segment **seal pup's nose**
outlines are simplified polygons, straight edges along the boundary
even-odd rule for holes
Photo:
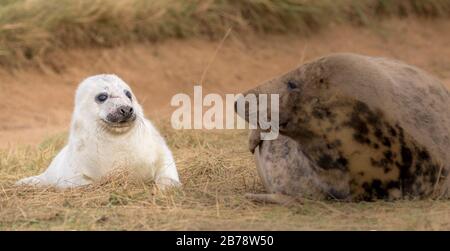
[[[122,120],[125,120],[131,117],[132,116],[134,111],[132,107],[130,106],[121,106],[117,108],[117,112],[122,116]]]

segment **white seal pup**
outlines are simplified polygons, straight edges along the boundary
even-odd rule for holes
[[[177,169],[172,154],[163,138],[149,120],[144,117],[143,110],[137,101],[129,86],[121,79],[115,75],[97,75],[84,79],[76,91],[75,104],[68,143],[53,160],[47,170],[40,175],[21,179],[15,184],[22,185],[30,185],[53,186],[60,188],[75,187],[89,184],[104,177],[112,171],[122,167],[128,170],[133,178],[144,180],[154,180],[158,188],[163,188],[180,185]]]

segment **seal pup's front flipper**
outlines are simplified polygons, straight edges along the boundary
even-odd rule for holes
[[[44,179],[42,179],[41,175],[37,175],[37,176],[26,177],[26,178],[21,179],[15,183],[15,186],[44,186],[46,185]]]
[[[163,138],[161,136],[161,149],[162,153],[161,155],[162,161],[161,159],[162,164],[157,171],[155,179],[156,186],[161,190],[164,190],[168,188],[175,187],[180,187],[181,185],[175,161],[171,152]]]

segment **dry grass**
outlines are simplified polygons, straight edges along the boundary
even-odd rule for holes
[[[100,0],[0,0],[0,65],[18,67],[38,63],[52,63],[45,57],[50,51],[78,47],[109,47],[131,42],[155,41],[170,38],[179,38],[201,36],[214,39],[219,38],[232,26],[234,31],[243,34],[250,32],[263,33],[295,33],[301,35],[308,35],[332,23],[342,22],[360,25],[367,25],[390,16],[402,17],[415,16],[427,18],[446,17],[450,16],[450,0],[444,0],[264,0],[237,1],[233,0],[188,0],[184,1],[170,0],[122,0],[118,1]]]
[[[246,200],[242,194],[249,192],[261,192],[262,188],[256,173],[251,155],[247,151],[246,132],[240,131],[176,131],[170,128],[164,123],[158,123],[175,155],[183,184],[183,189],[164,192],[156,190],[152,184],[135,183],[128,180],[124,174],[85,188],[66,190],[22,188],[12,187],[13,182],[22,177],[36,174],[45,169],[51,159],[64,144],[65,135],[57,135],[35,148],[25,148],[0,152],[0,230],[44,229],[59,230],[75,229],[90,230],[140,230],[144,229],[157,230],[247,230],[251,229],[278,230],[282,229],[291,230],[313,229],[328,230],[344,229],[348,230],[399,229],[415,230],[419,229],[434,230],[450,229],[450,201],[413,201],[358,203],[321,202],[309,201],[289,207],[259,204]]]

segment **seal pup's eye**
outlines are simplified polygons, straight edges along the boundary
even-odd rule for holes
[[[132,100],[132,95],[130,91],[126,90],[124,90],[125,95],[131,100]]]
[[[108,99],[108,95],[105,93],[102,93],[98,94],[95,98],[96,101],[102,103]]]
[[[298,88],[297,83],[291,80],[287,82],[287,86],[289,90],[293,90]]]

